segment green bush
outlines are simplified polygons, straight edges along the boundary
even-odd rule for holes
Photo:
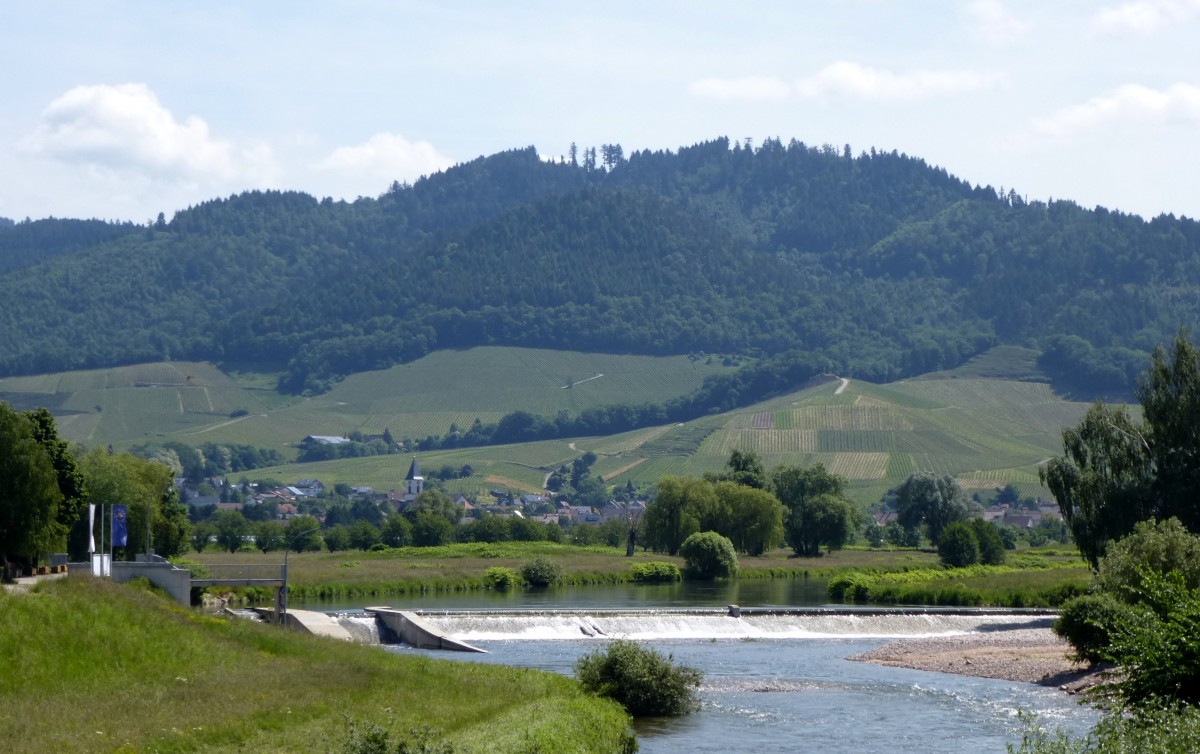
[[[1052,732],[1042,728],[1036,716],[1021,713],[1020,719],[1024,727],[1020,748],[1008,743],[1008,754],[1177,754],[1200,751],[1200,708],[1183,706],[1153,706],[1128,715],[1121,710],[1111,710],[1086,737],[1074,738],[1060,729]]]
[[[1136,605],[1120,615],[1112,630],[1106,657],[1120,666],[1123,675],[1121,680],[1108,689],[1128,707],[1138,708],[1162,702],[1195,705],[1200,703],[1200,591],[1188,587],[1183,576],[1176,571],[1162,575],[1148,570],[1143,572]]]
[[[680,554],[685,560],[684,574],[688,579],[709,580],[721,577],[732,578],[736,577],[738,572],[738,560],[731,540],[715,532],[697,532],[685,539],[680,549]]]
[[[654,583],[673,582],[681,580],[681,573],[678,567],[672,563],[657,561],[634,563],[631,568],[632,580],[637,583]]]
[[[521,575],[525,581],[532,586],[541,587],[550,585],[558,581],[561,577],[562,570],[560,565],[545,557],[539,556],[528,561],[522,566]]]
[[[970,525],[976,538],[979,551],[979,562],[984,565],[1002,565],[1006,558],[1005,550],[1014,548],[1007,547],[999,529],[994,523],[986,522],[980,518],[971,519]]]
[[[872,579],[866,575],[852,572],[840,574],[829,580],[827,584],[827,595],[832,600],[843,601],[866,602],[870,597],[870,590]]]
[[[1102,659],[1111,639],[1111,632],[1119,618],[1129,610],[1128,606],[1107,593],[1094,593],[1073,599],[1064,604],[1052,627],[1054,632],[1072,645],[1077,659],[1094,664]]]
[[[625,707],[635,717],[685,715],[699,708],[696,692],[703,674],[697,669],[675,664],[671,655],[665,656],[651,648],[644,648],[632,642],[619,640],[578,659],[575,670],[578,679],[586,691],[613,699]]]
[[[1143,580],[1143,573],[1149,571],[1160,574],[1174,571],[1180,574],[1189,590],[1200,588],[1200,537],[1188,531],[1178,519],[1174,518],[1165,521],[1144,521],[1137,524],[1131,534],[1109,545],[1106,554],[1099,562],[1097,581],[1101,589],[1127,602],[1136,602]]]
[[[505,591],[519,585],[521,580],[520,574],[510,568],[497,566],[488,568],[485,573],[484,580],[488,587],[500,591]]]
[[[980,557],[979,544],[971,524],[961,521],[957,521],[947,525],[943,530],[938,541],[938,555],[942,563],[948,567],[961,568],[979,563]]]

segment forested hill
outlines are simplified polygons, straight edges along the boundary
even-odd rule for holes
[[[1197,322],[1200,311],[1200,227],[1192,220],[1163,216],[1152,220],[1058,201],[1047,204],[974,186],[910,156],[765,141],[755,149],[720,139],[676,151],[625,154],[615,145],[583,151],[575,161],[543,162],[532,148],[492,155],[351,204],[280,192],[252,192],[202,204],[146,228],[61,219],[0,225],[0,374],[33,373],[164,359],[199,359],[280,369],[286,390],[320,390],[345,374],[416,358],[433,350],[497,344],[653,354],[709,352],[769,355],[791,351],[818,354],[839,373],[879,382],[952,366],[999,342],[1042,348],[1042,367],[1077,394],[1126,394],[1154,346]]]

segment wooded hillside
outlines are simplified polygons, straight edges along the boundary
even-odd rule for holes
[[[494,344],[638,354],[806,352],[839,374],[880,382],[951,367],[998,343],[1024,344],[1043,350],[1042,369],[1074,395],[1126,395],[1153,347],[1197,322],[1200,304],[1200,225],[1166,215],[1150,220],[1061,201],[1042,203],[967,183],[912,157],[767,140],[755,149],[721,139],[672,152],[636,152],[626,157],[609,144],[599,165],[591,149],[578,164],[543,162],[532,148],[492,155],[351,204],[282,192],[251,192],[202,204],[146,228],[69,219],[0,224],[0,376],[173,359],[209,360],[283,371],[279,386],[291,392],[323,391],[343,375],[407,361],[435,350]]]

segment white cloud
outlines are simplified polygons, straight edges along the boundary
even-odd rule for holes
[[[442,154],[428,141],[411,141],[398,134],[388,133],[377,133],[359,145],[337,148],[318,165],[319,169],[388,180],[411,180],[447,168],[455,163],[452,159]]]
[[[804,97],[840,96],[876,100],[920,100],[954,95],[996,87],[1004,82],[999,76],[968,71],[951,71],[917,70],[899,73],[874,68],[841,60],[826,67],[813,76],[803,79],[796,84],[795,91]]]
[[[974,0],[966,5],[964,12],[974,34],[993,46],[1000,47],[1014,42],[1026,34],[1030,27],[1030,23],[1023,19],[1017,17],[999,0]]]
[[[1200,87],[1183,83],[1177,83],[1162,91],[1139,85],[1125,85],[1106,95],[1094,98],[1082,104],[1060,110],[1044,118],[1033,119],[1031,136],[1054,140],[1061,140],[1115,123],[1129,123],[1152,126],[1173,123],[1185,123],[1200,126]]]
[[[996,87],[1004,82],[1001,76],[966,71],[947,71],[917,70],[899,73],[874,68],[847,61],[839,61],[825,67],[814,75],[790,84],[777,77],[707,78],[693,82],[688,89],[695,95],[718,100],[777,101],[790,98],[843,97],[871,100],[910,101],[949,96]]]
[[[707,78],[692,83],[689,88],[692,93],[703,97],[722,100],[768,101],[786,99],[791,93],[791,89],[787,83],[779,79],[770,77],[744,77],[740,78]]]
[[[991,45],[1000,46],[1010,44],[1026,34],[1032,25],[1011,13],[1000,0],[974,0],[965,7],[965,14],[974,33]]]
[[[21,144],[27,152],[64,162],[99,168],[104,171],[186,182],[226,182],[254,176],[260,178],[272,172],[272,156],[269,148],[261,145],[239,148],[229,142],[213,138],[205,121],[193,115],[181,123],[158,100],[155,94],[144,84],[131,83],[119,85],[95,85],[75,87],[51,102],[43,112],[40,125]]]
[[[1134,0],[1134,1],[1104,8],[1092,16],[1089,26],[1093,32],[1104,34],[1151,33],[1167,25],[1185,23],[1200,15],[1200,0]]]

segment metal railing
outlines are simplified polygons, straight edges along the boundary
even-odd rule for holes
[[[280,564],[201,564],[189,566],[193,581],[228,583],[234,582],[238,583],[255,582],[271,583],[282,582],[284,578],[284,566]]]

